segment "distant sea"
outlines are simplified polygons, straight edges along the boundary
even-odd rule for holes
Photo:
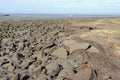
[[[89,17],[87,18],[96,17],[120,17],[120,15],[103,15],[89,14],[0,14],[0,19],[1,17],[4,18],[18,18],[16,19],[23,18],[27,18],[25,19],[29,18],[27,19],[32,18],[85,18]]]

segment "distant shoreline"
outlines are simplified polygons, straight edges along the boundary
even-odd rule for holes
[[[0,21],[13,20],[34,20],[49,19],[75,19],[90,18],[120,18],[120,15],[92,15],[88,14],[90,15],[86,14],[0,14]]]
[[[101,14],[0,14],[0,16],[1,16],[5,17],[3,16],[11,17],[24,18],[65,18],[63,17],[67,18],[65,17],[70,18],[79,18],[84,17],[82,18],[87,17],[120,17],[120,15],[109,15],[103,14],[105,15]]]

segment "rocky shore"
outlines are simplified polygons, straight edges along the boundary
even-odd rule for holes
[[[120,34],[119,36],[120,30],[120,18],[87,18],[83,19],[59,19],[27,20],[20,20],[14,21],[16,20],[1,21],[0,24],[0,80],[120,80]]]

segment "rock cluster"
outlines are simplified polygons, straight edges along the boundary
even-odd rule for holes
[[[39,20],[35,21],[21,21],[1,22],[0,25],[0,55],[0,80],[120,80],[120,75],[119,77],[120,71],[119,66],[115,65],[115,61],[110,58],[107,54],[108,54],[100,44],[96,42],[88,40],[84,40],[79,37],[70,37],[70,29],[66,26],[70,26],[69,25],[66,21],[62,20]],[[94,28],[84,27],[80,28],[83,29],[87,29],[87,31],[91,30]]]

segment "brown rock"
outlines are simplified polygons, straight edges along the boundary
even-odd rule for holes
[[[67,59],[67,53],[65,49],[63,48],[59,48],[53,52],[52,55],[54,55],[58,57],[63,59]]]
[[[76,41],[72,40],[67,40],[62,43],[70,48],[69,52],[70,50],[70,53],[74,51],[75,50],[80,49],[84,49],[88,48],[89,44],[87,43],[77,43]]]
[[[92,52],[99,53],[99,51],[96,47],[92,46],[91,48],[86,51]]]
[[[91,75],[91,69],[89,68],[86,68],[82,69],[77,73],[73,75],[70,76],[70,79],[73,80],[89,80],[89,79]]]

